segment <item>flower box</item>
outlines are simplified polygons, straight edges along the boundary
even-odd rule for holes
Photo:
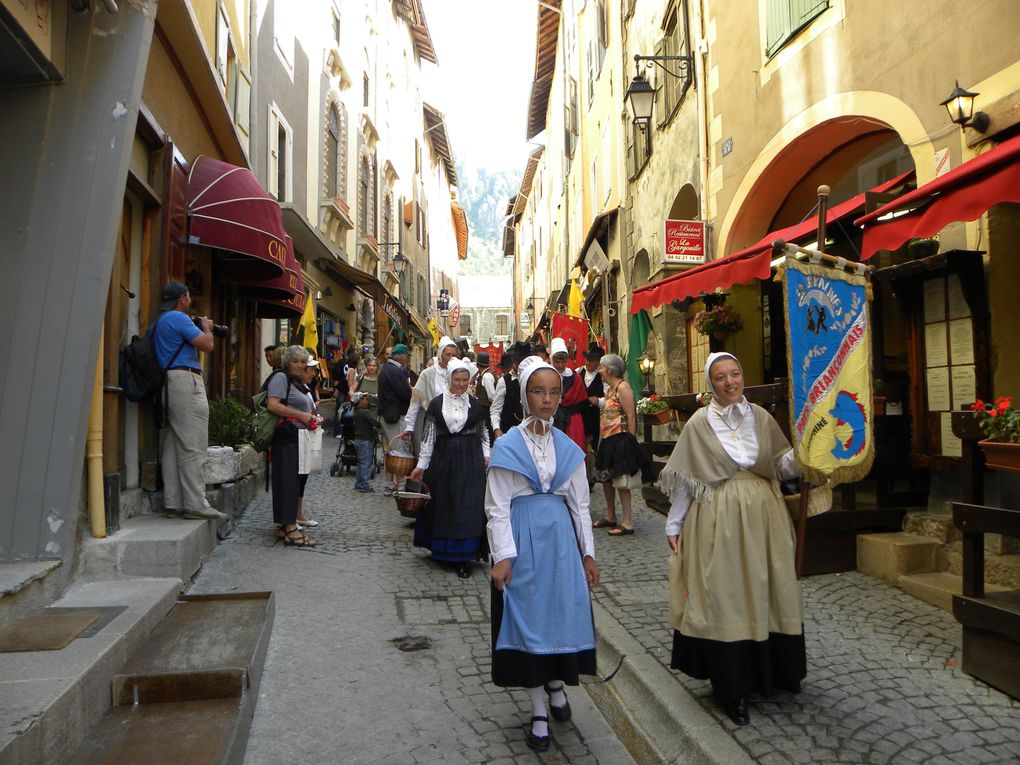
[[[998,442],[985,439],[978,443],[984,453],[987,467],[991,469],[1020,472],[1020,443]]]
[[[646,423],[657,424],[665,424],[669,422],[673,419],[673,410],[668,408],[666,409],[652,413],[646,413],[643,415]]]

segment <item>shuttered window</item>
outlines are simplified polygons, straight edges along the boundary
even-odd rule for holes
[[[829,7],[829,0],[766,0],[766,55],[771,57],[789,40]]]

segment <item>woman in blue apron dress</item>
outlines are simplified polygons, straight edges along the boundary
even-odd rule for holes
[[[550,746],[546,693],[554,720],[565,721],[571,716],[563,685],[577,685],[579,674],[596,674],[595,638],[589,590],[599,582],[589,512],[589,493],[583,453],[566,434],[553,428],[552,420],[561,392],[561,379],[554,368],[534,355],[521,362],[519,372],[525,419],[495,442],[491,453],[485,503],[488,536],[492,559],[492,678],[497,686],[527,688],[534,708],[526,741],[533,750],[544,751]]]

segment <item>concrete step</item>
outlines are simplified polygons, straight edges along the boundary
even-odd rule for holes
[[[1020,555],[1013,554],[1001,555],[991,553],[986,550],[985,555],[985,579],[986,587],[994,584],[1006,589],[1015,590],[1020,588]],[[962,574],[962,568],[963,554],[961,545],[958,543],[950,546],[946,551],[948,571],[958,575]]]
[[[53,573],[61,566],[61,560],[43,560],[0,564],[0,628],[40,610],[57,598],[63,588],[63,581],[61,575]]]
[[[180,586],[178,578],[145,579],[138,578],[130,580],[94,581],[78,585],[53,604],[51,608],[94,608],[101,617],[92,627],[61,650],[0,654],[0,763],[65,763],[91,729],[111,706],[110,683],[114,674],[176,602]]]
[[[147,765],[219,765],[242,762],[258,693],[275,610],[272,592],[184,596],[112,680],[113,708],[101,719],[69,761],[69,765],[95,765],[112,762],[143,762]]]
[[[903,592],[948,612],[952,614],[952,596],[962,594],[962,575],[946,572],[930,572],[932,573],[911,574],[902,576],[897,580],[897,585]],[[1007,588],[992,584],[985,584],[986,592],[1004,592]]]
[[[863,573],[895,585],[900,577],[907,574],[933,572],[945,569],[945,562],[941,544],[935,540],[928,537],[900,532],[892,533],[862,534],[857,537],[857,570]]]
[[[188,583],[217,543],[216,524],[210,521],[167,518],[150,513],[137,516],[124,521],[120,530],[103,539],[87,537],[83,540],[78,575],[87,580],[115,578],[125,576],[158,577],[173,577]]]
[[[945,544],[960,540],[962,536],[960,530],[955,527],[951,512],[910,511],[905,515],[902,528],[904,532],[935,539]]]

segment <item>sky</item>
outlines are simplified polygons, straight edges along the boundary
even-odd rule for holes
[[[534,70],[535,27],[539,9],[536,0],[423,0],[426,19],[439,62],[437,67],[423,61],[424,99],[445,114],[456,161],[466,160],[490,170],[510,170],[523,168],[530,148],[525,136],[528,103]]]

